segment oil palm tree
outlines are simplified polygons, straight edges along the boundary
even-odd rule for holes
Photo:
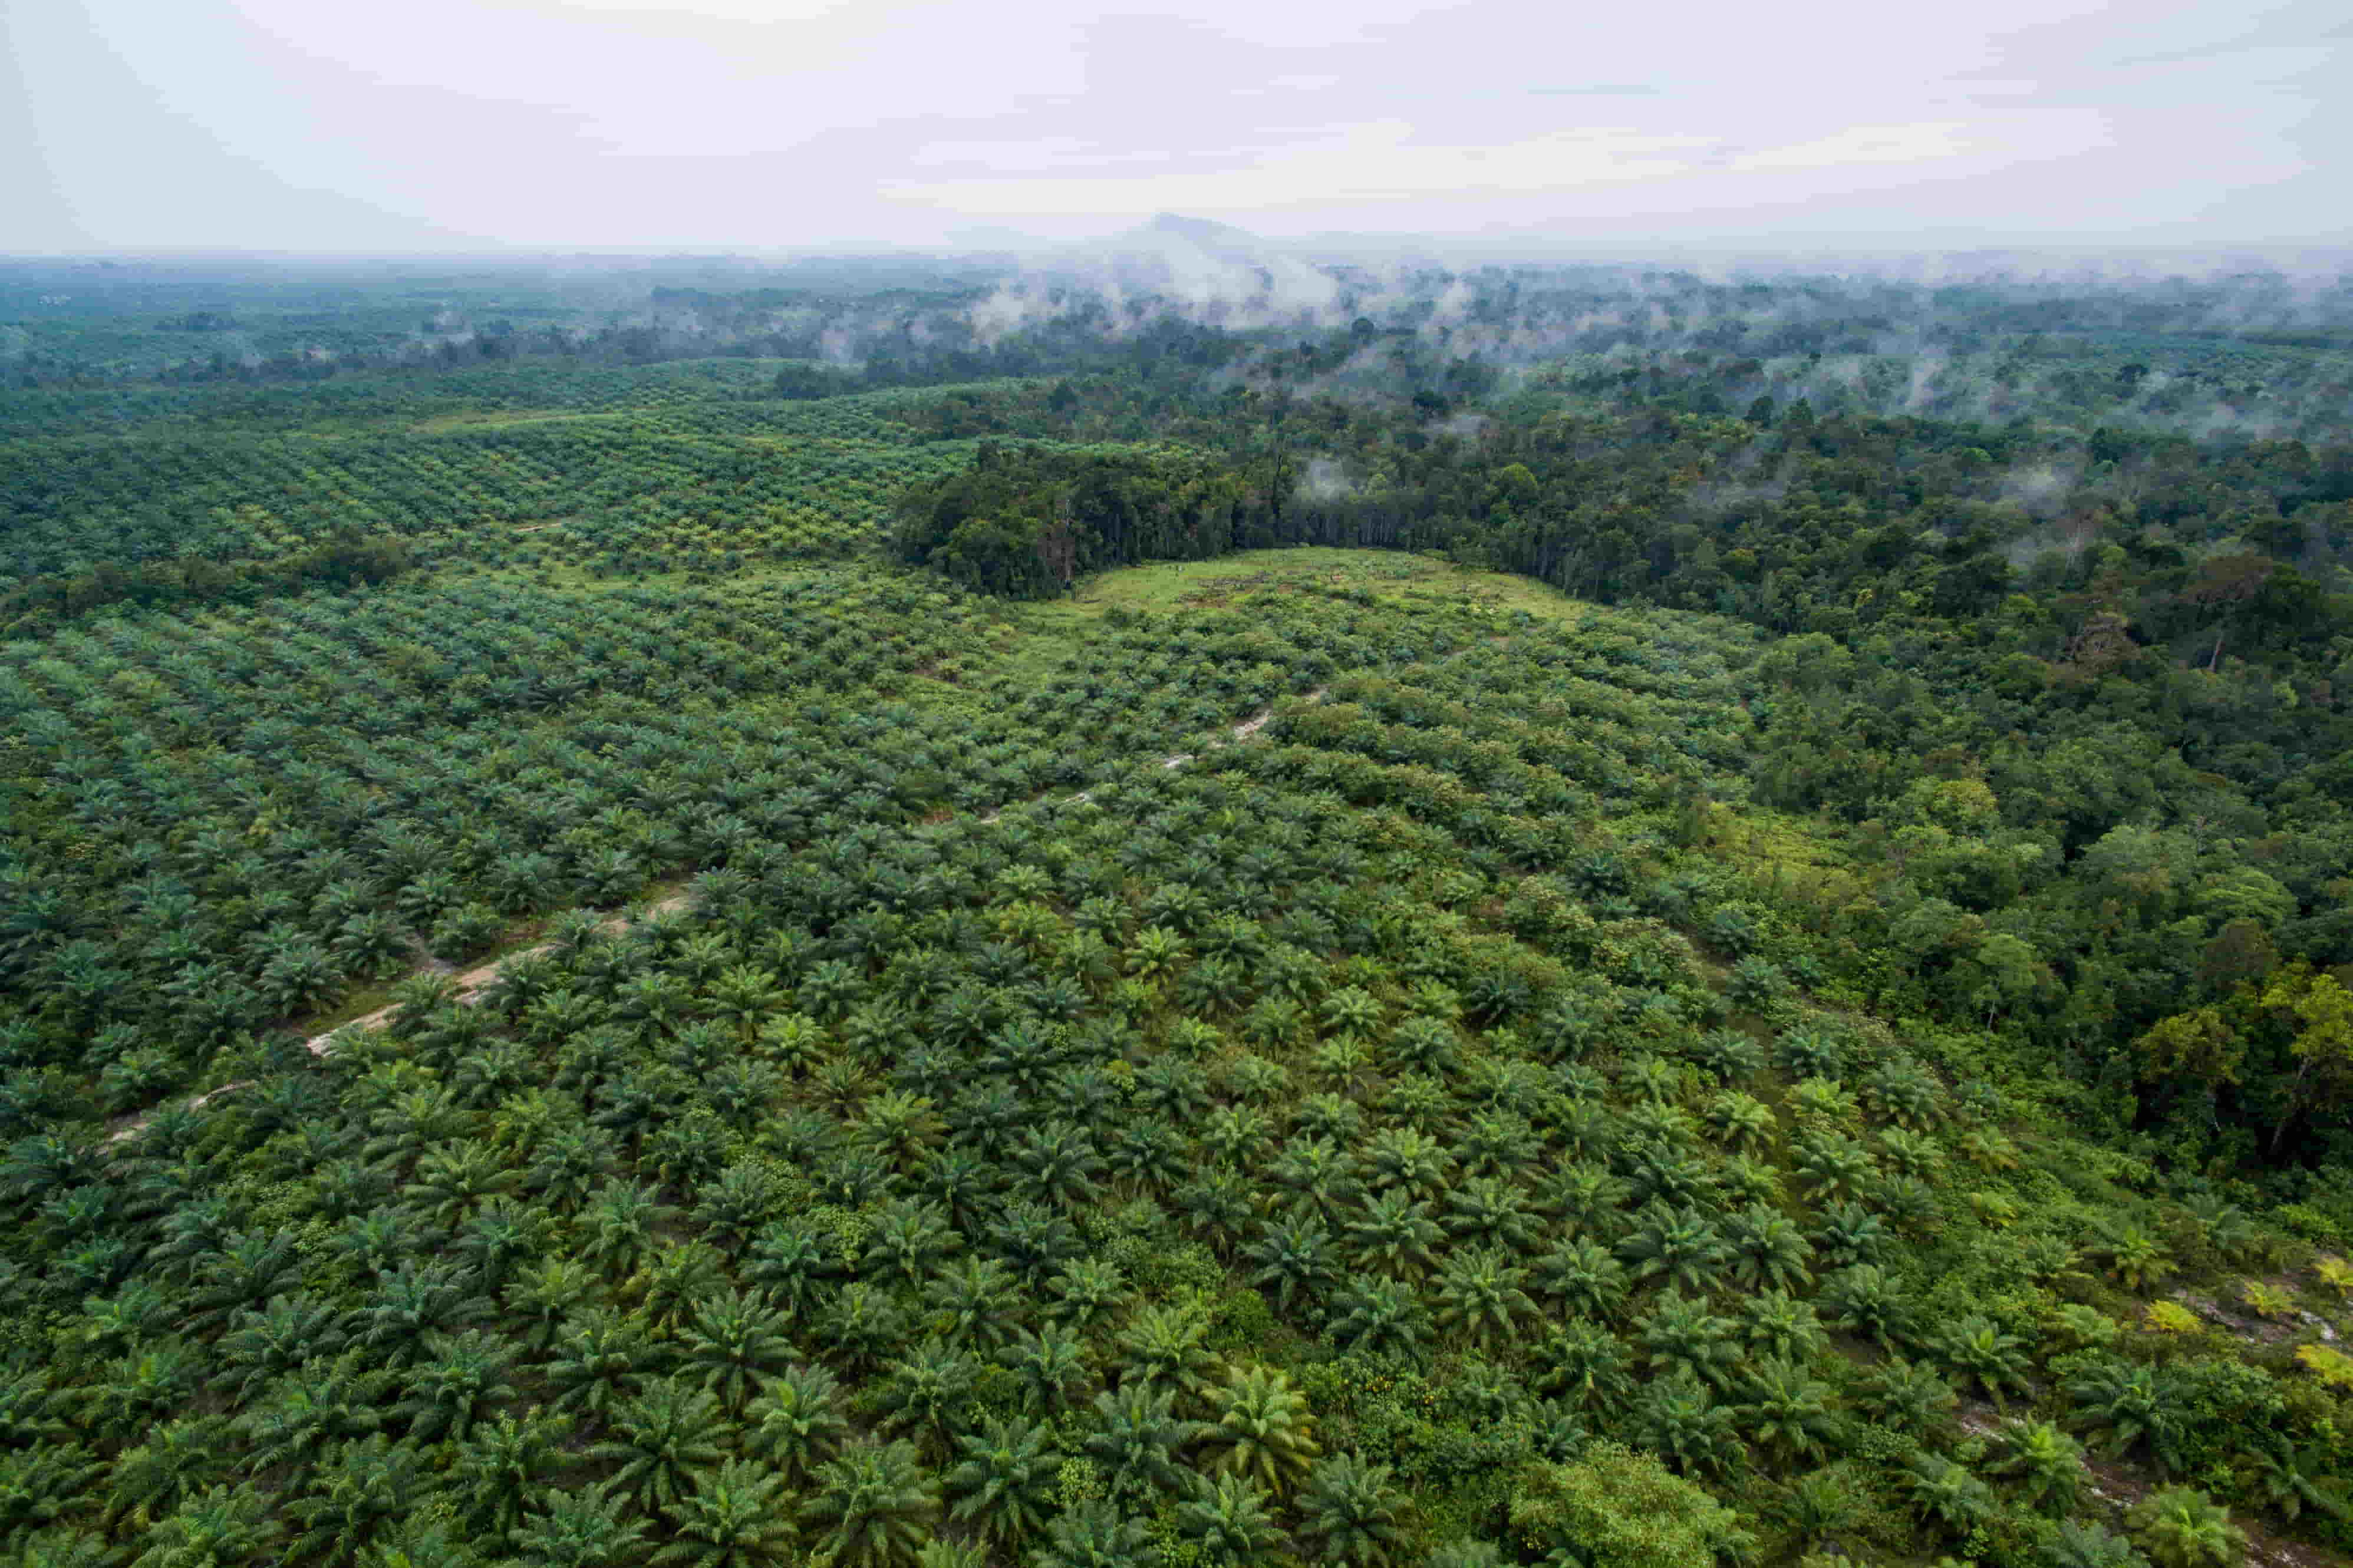
[[[967,1255],[949,1261],[923,1289],[923,1300],[930,1326],[952,1345],[981,1354],[992,1353],[1008,1342],[1017,1331],[1020,1290],[1012,1270],[997,1258]]]
[[[681,1333],[687,1373],[700,1380],[702,1386],[716,1394],[723,1410],[739,1415],[765,1377],[782,1371],[794,1359],[795,1352],[785,1317],[758,1296],[730,1289],[709,1297],[695,1307],[691,1320]]]
[[[1204,1439],[1212,1455],[1208,1466],[1213,1472],[1245,1477],[1276,1498],[1286,1496],[1320,1452],[1305,1397],[1280,1370],[1253,1365],[1232,1370],[1224,1382],[1208,1392],[1212,1421]]]
[[[649,1521],[630,1517],[625,1500],[602,1484],[574,1490],[552,1489],[543,1494],[540,1507],[523,1520],[508,1539],[526,1568],[617,1568],[640,1560]]]
[[[138,1445],[119,1454],[107,1476],[101,1516],[111,1526],[132,1516],[150,1521],[169,1515],[187,1500],[227,1479],[234,1460],[227,1419],[215,1415],[177,1419],[150,1429]],[[97,1468],[67,1465],[58,1502],[76,1496]],[[37,1457],[72,1452],[66,1445],[51,1441],[39,1447],[21,1450]],[[26,1521],[26,1510],[20,1502],[8,1511]]]
[[[715,1396],[681,1379],[659,1382],[627,1402],[614,1414],[611,1437],[590,1449],[592,1458],[618,1466],[609,1481],[617,1494],[631,1500],[644,1512],[666,1512],[676,1508],[726,1458],[730,1435]]]
[[[342,1349],[346,1338],[332,1308],[308,1295],[273,1297],[264,1307],[241,1313],[233,1329],[216,1343],[213,1353],[224,1369],[213,1379],[213,1388],[241,1404],[271,1378],[321,1358],[330,1359]]]
[[[1802,1555],[1832,1542],[1860,1521],[1863,1509],[1859,1479],[1843,1464],[1808,1472],[1792,1479],[1779,1496],[1768,1503],[1767,1512],[1786,1530],[1795,1550]]]
[[[823,1366],[800,1364],[786,1367],[763,1382],[759,1397],[752,1402],[746,1413],[744,1441],[747,1451],[775,1467],[786,1479],[797,1481],[838,1456],[851,1429],[842,1408],[843,1399],[836,1375]]]
[[[344,1443],[330,1463],[321,1466],[309,1490],[287,1505],[287,1512],[302,1531],[290,1545],[290,1551],[315,1561],[341,1565],[354,1561],[385,1523],[403,1518],[417,1496],[424,1458],[417,1448],[392,1443],[380,1432],[364,1440]]]
[[[1818,1199],[1852,1199],[1864,1194],[1876,1176],[1876,1166],[1868,1150],[1855,1140],[1838,1133],[1803,1139],[1799,1143],[1795,1163],[1800,1179]]]
[[[654,1251],[656,1227],[674,1216],[675,1211],[660,1203],[657,1189],[623,1180],[612,1180],[597,1190],[580,1213],[580,1255],[605,1270],[608,1278],[623,1279],[643,1266]]]
[[[2242,1558],[2247,1543],[2245,1533],[2230,1522],[2229,1513],[2200,1489],[2171,1486],[2149,1495],[2129,1511],[2126,1522],[2143,1549],[2158,1568],[2230,1568]]]
[[[557,1352],[543,1370],[555,1409],[601,1422],[638,1392],[655,1355],[651,1327],[641,1316],[593,1307],[567,1318],[556,1339]]]
[[[2067,1513],[2074,1506],[2084,1478],[2082,1446],[2048,1422],[2010,1420],[1998,1428],[1989,1447],[1988,1475],[2013,1479],[2019,1499],[2039,1511],[2055,1515]]]
[[[1534,1244],[1538,1223],[1522,1190],[1514,1182],[1493,1174],[1470,1175],[1446,1197],[1444,1225],[1447,1231],[1458,1239],[1515,1253],[1524,1251]]]
[[[732,1254],[738,1252],[773,1219],[777,1204],[775,1178],[766,1166],[741,1161],[722,1169],[716,1181],[701,1184],[691,1212],[702,1229],[704,1239]]]
[[[684,1568],[760,1568],[787,1561],[795,1531],[791,1508],[779,1495],[784,1478],[764,1467],[729,1458],[674,1510],[666,1528],[672,1537],[651,1559],[655,1565],[680,1564]]]
[[[544,1480],[571,1460],[565,1446],[573,1427],[569,1417],[545,1415],[535,1410],[522,1415],[505,1414],[476,1423],[453,1460],[449,1472],[464,1524],[478,1536],[503,1540],[522,1524],[530,1501]]]
[[[1935,1352],[1949,1371],[1964,1379],[1978,1384],[2000,1408],[2006,1389],[2024,1386],[2029,1368],[2022,1340],[1982,1315],[1968,1315],[1952,1326],[1937,1340]]]
[[[1048,1291],[1053,1300],[1050,1310],[1057,1320],[1083,1331],[1113,1312],[1125,1300],[1129,1293],[1124,1279],[1117,1266],[1101,1258],[1079,1258],[1069,1263],[1048,1281]]]
[[[144,1537],[142,1552],[132,1561],[132,1568],[234,1568],[239,1564],[276,1560],[281,1549],[282,1530],[277,1510],[263,1495],[247,1487],[215,1487],[187,1500],[156,1522]]]
[[[518,1182],[520,1173],[506,1166],[496,1150],[482,1142],[442,1143],[425,1150],[419,1157],[415,1180],[399,1191],[401,1203],[438,1224],[448,1226],[460,1222],[489,1198],[510,1189]]]
[[[1842,1268],[1878,1264],[1893,1246],[1894,1239],[1878,1215],[1856,1203],[1840,1200],[1828,1203],[1822,1212],[1820,1221],[1810,1239],[1831,1268]]]
[[[1185,1492],[1187,1475],[1179,1456],[1197,1437],[1199,1426],[1173,1414],[1171,1394],[1143,1384],[1129,1384],[1115,1391],[1098,1394],[1092,1403],[1093,1424],[1083,1441],[1086,1455],[1096,1462],[1113,1498],[1135,1500]]]
[[[623,1295],[633,1300],[658,1330],[678,1331],[692,1320],[702,1306],[723,1288],[726,1277],[725,1258],[718,1249],[700,1240],[659,1243],[642,1268],[625,1283]]]
[[[1443,1239],[1443,1231],[1430,1215],[1429,1205],[1398,1190],[1373,1194],[1366,1203],[1363,1213],[1345,1226],[1349,1250],[1358,1267],[1385,1274],[1393,1279],[1409,1281],[1425,1276],[1436,1264],[1436,1248]]]
[[[2306,1507],[2332,1519],[2344,1520],[2353,1513],[2343,1494],[2332,1484],[2335,1456],[2320,1445],[2297,1446],[2283,1438],[2248,1457],[2254,1462],[2256,1486],[2268,1503],[2291,1521],[2300,1519]]]
[[[1045,1542],[1029,1554],[1029,1568],[1126,1568],[1144,1560],[1149,1549],[1145,1522],[1122,1511],[1109,1500],[1091,1498],[1056,1515],[1048,1525]]]
[[[1443,1194],[1455,1162],[1433,1136],[1409,1127],[1391,1126],[1376,1131],[1367,1141],[1363,1162],[1368,1184],[1376,1192],[1398,1192],[1416,1201],[1434,1201]]]
[[[963,1460],[944,1478],[951,1519],[971,1525],[992,1542],[1012,1552],[1037,1533],[1053,1511],[1054,1489],[1063,1457],[1053,1447],[1051,1428],[1018,1417],[989,1419],[980,1433],[959,1436],[957,1445]]]
[[[1299,1500],[1299,1534],[1321,1561],[1346,1564],[1350,1568],[1391,1568],[1399,1559],[1406,1535],[1398,1521],[1402,1501],[1389,1467],[1371,1463],[1351,1451],[1319,1459],[1312,1468]]]
[[[1428,1316],[1412,1288],[1402,1283],[1377,1276],[1359,1274],[1349,1278],[1335,1296],[1334,1315],[1325,1331],[1345,1351],[1374,1357],[1410,1358],[1419,1352],[1429,1331]]]
[[[986,1245],[1033,1291],[1060,1267],[1084,1253],[1085,1244],[1070,1218],[1060,1211],[1022,1198],[1008,1202],[987,1228]]]
[[[1639,1332],[1650,1365],[1664,1373],[1686,1372],[1719,1388],[1728,1382],[1739,1360],[1736,1323],[1710,1310],[1706,1302],[1671,1292],[1659,1298]]]
[[[2163,1370],[2107,1356],[2074,1368],[2062,1384],[2073,1409],[2069,1425],[2094,1434],[2094,1447],[2111,1459],[2144,1454],[2163,1477],[2180,1467],[2183,1424],[2172,1380]]]
[[[550,1227],[544,1215],[507,1198],[494,1199],[471,1216],[459,1230],[451,1246],[451,1253],[470,1266],[484,1294],[498,1294],[535,1258],[547,1243]]]
[[[1340,1209],[1357,1201],[1360,1187],[1355,1157],[1337,1142],[1327,1137],[1311,1137],[1291,1144],[1267,1171],[1268,1179],[1283,1194],[1282,1202],[1292,1215],[1314,1219],[1327,1225],[1336,1225]]]
[[[1723,1228],[1734,1277],[1744,1288],[1786,1290],[1801,1289],[1811,1284],[1814,1278],[1808,1267],[1813,1249],[1793,1222],[1783,1215],[1768,1210],[1742,1210],[1726,1216]]]
[[[1688,1368],[1678,1367],[1672,1373],[1654,1380],[1635,1403],[1630,1416],[1631,1429],[1639,1442],[1679,1472],[1725,1473],[1738,1463],[1740,1453],[1735,1410],[1716,1403],[1711,1391]]]
[[[1654,1203],[1641,1213],[1635,1231],[1616,1248],[1638,1281],[1659,1278],[1676,1289],[1704,1292],[1712,1288],[1734,1255],[1712,1220],[1696,1206],[1673,1207]]]
[[[1240,1475],[1221,1474],[1176,1507],[1177,1531],[1198,1550],[1203,1562],[1227,1568],[1243,1568],[1261,1561],[1276,1548],[1282,1537],[1268,1507],[1266,1494],[1256,1485]]]
[[[1240,1239],[1247,1233],[1253,1217],[1250,1184],[1237,1172],[1215,1166],[1177,1187],[1172,1194],[1172,1205],[1189,1232],[1205,1241],[1221,1258],[1231,1257]]]
[[[1861,1265],[1839,1270],[1824,1279],[1819,1298],[1836,1325],[1875,1341],[1883,1349],[1894,1351],[1906,1336],[1913,1321],[1912,1305],[1901,1288],[1884,1269],[1875,1265]]]
[[[872,1397],[883,1430],[913,1439],[921,1457],[935,1460],[951,1452],[979,1370],[978,1363],[942,1340],[932,1339],[886,1365]]]
[[[865,1276],[882,1282],[919,1288],[928,1280],[938,1265],[963,1247],[947,1213],[934,1203],[901,1201],[891,1204],[875,1217],[860,1268]]]
[[[1089,1136],[1078,1127],[1066,1123],[1050,1123],[1045,1126],[1022,1130],[1017,1140],[1010,1163],[1019,1173],[1018,1180],[1038,1201],[1070,1208],[1091,1202],[1105,1165]]]
[[[0,1455],[0,1527],[17,1539],[84,1511],[90,1482],[105,1467],[79,1443],[52,1443],[39,1448]],[[146,1468],[151,1479],[165,1483],[155,1489],[155,1500],[166,1503],[165,1513],[186,1501],[194,1490],[179,1482],[181,1479],[151,1465]]]
[[[801,1505],[800,1519],[814,1530],[816,1550],[844,1568],[902,1568],[913,1563],[942,1511],[938,1482],[920,1463],[912,1443],[854,1444],[818,1468],[814,1479],[815,1491]]]
[[[427,1354],[406,1372],[398,1413],[409,1422],[409,1434],[419,1442],[464,1441],[476,1423],[491,1409],[514,1398],[516,1390],[511,1379],[514,1356],[503,1342],[476,1329],[455,1335],[435,1335],[428,1343]]]
[[[913,1322],[891,1295],[860,1280],[843,1288],[816,1324],[815,1342],[829,1358],[850,1372],[864,1372],[877,1366],[909,1340]]]
[[[2084,1524],[2070,1521],[2061,1522],[2053,1538],[2044,1549],[2044,1556],[2051,1568],[2147,1568],[2148,1560],[2127,1539],[2097,1523]]]
[[[1267,1223],[1259,1240],[1245,1251],[1245,1258],[1258,1268],[1247,1277],[1251,1284],[1274,1287],[1279,1310],[1289,1310],[1294,1293],[1318,1298],[1337,1282],[1338,1273],[1331,1235],[1321,1224],[1307,1218],[1279,1218]]]
[[[518,1325],[518,1339],[533,1352],[545,1353],[554,1347],[565,1323],[590,1297],[595,1278],[584,1263],[567,1257],[550,1257],[527,1265],[505,1289],[502,1300],[508,1320]]]
[[[1434,1283],[1435,1320],[1440,1331],[1455,1333],[1482,1352],[1514,1337],[1523,1324],[1537,1316],[1536,1306],[1525,1289],[1529,1271],[1499,1248],[1480,1247],[1462,1249],[1446,1261]]]
[[[1206,1344],[1208,1324],[1201,1310],[1185,1302],[1153,1303],[1141,1309],[1124,1331],[1120,1341],[1122,1381],[1162,1387],[1179,1398],[1192,1399],[1204,1392],[1216,1359]]]
[[[1951,1386],[1925,1364],[1891,1356],[1865,1377],[1859,1392],[1862,1407],[1878,1423],[1909,1437],[1921,1438],[1933,1435],[1943,1424],[1958,1400]]]
[[[839,1274],[841,1265],[817,1227],[806,1221],[789,1218],[774,1221],[765,1227],[754,1243],[751,1258],[742,1266],[744,1276],[761,1288],[772,1304],[789,1318],[803,1318],[827,1291],[827,1283]]]
[[[881,1092],[866,1101],[852,1134],[866,1149],[902,1173],[912,1173],[946,1135],[947,1129],[930,1097],[894,1090]]]
[[[1802,1462],[1819,1457],[1836,1430],[1833,1390],[1801,1363],[1778,1355],[1768,1355],[1746,1368],[1742,1385],[1743,1402],[1734,1411],[1740,1427],[1757,1446],[1786,1463]]]
[[[1182,1141],[1166,1121],[1157,1117],[1141,1117],[1107,1129],[1106,1167],[1115,1182],[1131,1196],[1174,1187],[1188,1169]]]
[[[1021,1411],[1027,1415],[1050,1419],[1074,1405],[1092,1382],[1084,1344],[1074,1331],[1060,1323],[1046,1323],[1036,1331],[1022,1331],[1012,1342],[998,1352],[997,1361],[1010,1370],[1019,1384]]]
[[[1589,1238],[1565,1240],[1537,1258],[1533,1266],[1533,1279],[1537,1294],[1572,1315],[1595,1318],[1613,1317],[1624,1304],[1630,1287],[1627,1270],[1609,1248]]]
[[[1727,1090],[1710,1099],[1702,1118],[1715,1139],[1735,1152],[1757,1153],[1769,1146],[1778,1131],[1778,1121],[1769,1107],[1749,1094]]]
[[[286,1293],[301,1283],[301,1260],[290,1234],[248,1231],[228,1237],[218,1251],[202,1260],[190,1297],[189,1326],[199,1332],[227,1325],[247,1311],[264,1309],[273,1297]]]
[[[248,1442],[248,1462],[255,1473],[282,1466],[301,1471],[316,1462],[328,1449],[345,1439],[362,1437],[378,1429],[382,1418],[376,1407],[385,1375],[357,1376],[339,1365],[320,1365],[290,1373],[269,1386],[254,1405],[237,1418],[234,1426]]]
[[[1562,1322],[1535,1346],[1533,1356],[1539,1369],[1533,1382],[1538,1390],[1557,1395],[1573,1409],[1617,1407],[1634,1387],[1629,1348],[1602,1324],[1573,1317]]]
[[[2173,1272],[2176,1267],[2163,1241],[2136,1221],[2128,1219],[2103,1224],[2098,1238],[2088,1250],[2093,1257],[2105,1259],[2111,1276],[2135,1291],[2143,1291]]]
[[[1992,1517],[1998,1505],[1990,1488],[1965,1466],[1938,1455],[1919,1451],[1906,1459],[1903,1482],[1915,1514],[1924,1521],[1934,1521],[1955,1538],[1965,1537]]]

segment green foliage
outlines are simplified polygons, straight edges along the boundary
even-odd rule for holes
[[[1301,1498],[1301,1535],[1327,1560],[1358,1568],[1388,1568],[1396,1562],[1404,1533],[1398,1521],[1402,1500],[1393,1485],[1394,1476],[1388,1467],[1368,1463],[1355,1453],[1340,1453],[1314,1462]]]
[[[1525,1546],[1535,1552],[1565,1548],[1592,1568],[1685,1568],[1745,1555],[1751,1543],[1736,1515],[1693,1482],[1672,1474],[1653,1458],[1613,1444],[1599,1444],[1574,1463],[1528,1466],[1516,1479],[1510,1503],[1511,1523]]]
[[[2229,1522],[2229,1512],[2196,1489],[2175,1487],[2155,1492],[2131,1509],[2127,1522],[2137,1541],[2158,1568],[2226,1568],[2241,1560],[2245,1545],[2245,1534]]]
[[[818,1468],[812,1491],[800,1505],[800,1519],[811,1530],[819,1549],[848,1568],[887,1568],[913,1563],[941,1510],[938,1481],[919,1465],[913,1445],[900,1440],[887,1445],[854,1444]]]
[[[2038,1510],[2057,1514],[2073,1510],[2083,1484],[2081,1446],[2050,1423],[2012,1421],[2004,1425],[1996,1435],[1987,1474],[2010,1481],[2015,1496]]]
[[[1225,1384],[1208,1391],[1213,1429],[1208,1436],[1213,1471],[1243,1477],[1271,1495],[1283,1496],[1307,1473],[1319,1450],[1306,1401],[1282,1373],[1263,1367],[1245,1367],[1232,1371]]]

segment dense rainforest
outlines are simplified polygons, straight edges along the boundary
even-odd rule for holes
[[[1615,268],[1324,266],[1310,296],[1247,271],[1210,296],[974,258],[615,268],[6,263],[0,283],[0,1534],[25,1564],[624,1565],[1850,1564],[2200,1568],[2346,1562],[2353,1533],[2353,290],[2343,279],[1743,275]]]

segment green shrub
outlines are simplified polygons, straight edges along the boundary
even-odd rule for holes
[[[1591,1568],[1694,1568],[1746,1552],[1750,1543],[1736,1515],[1695,1483],[1672,1475],[1655,1457],[1601,1442],[1571,1465],[1535,1463],[1520,1471],[1510,1501],[1510,1520],[1527,1548],[1542,1552],[1564,1547]]]

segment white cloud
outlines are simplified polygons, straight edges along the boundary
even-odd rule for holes
[[[290,0],[39,0],[0,9],[0,67],[20,79],[0,104],[0,187],[12,193],[10,245],[338,247],[460,233],[533,246],[752,247],[881,238],[927,241],[966,219],[1021,218],[1063,233],[1103,232],[1155,209],[1194,210],[1294,233],[1337,226],[1405,229],[1585,225],[1580,232],[1783,236],[1920,233],[2328,237],[2353,137],[2341,0],[2008,0],[1956,7],[1891,7],[1880,0],[1818,0],[1801,14],[1714,0],[1684,7],[1532,8],[1517,0],[1352,0],[1348,5],[1202,0],[1182,17],[1059,0],[985,7],[946,0],[403,0],[396,7]]]
[[[1092,211],[1120,214],[1201,209],[1240,211],[1295,205],[1305,193],[1320,200],[1393,200],[1466,193],[1527,195],[1596,184],[1654,179],[1684,172],[1713,144],[1705,137],[1645,134],[1621,128],[1579,129],[1496,146],[1419,143],[1409,122],[1391,120],[1333,130],[1310,144],[1277,150],[1222,168],[1145,176],[981,179],[954,182],[885,181],[880,191],[892,200],[955,206],[957,210],[999,216]]]
[[[1959,156],[1972,150],[1961,121],[1947,121],[1893,125],[1858,125],[1814,140],[1736,154],[1727,165],[1735,171],[1832,168],[1860,163],[1910,163]]]

